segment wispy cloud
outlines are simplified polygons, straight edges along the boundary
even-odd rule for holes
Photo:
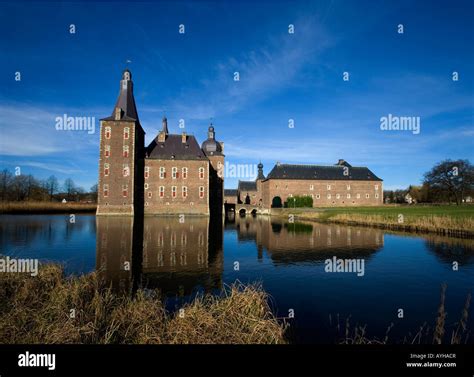
[[[237,112],[250,104],[254,105],[270,96],[278,93],[284,89],[302,82],[296,79],[308,63],[316,64],[318,55],[333,42],[324,27],[309,15],[295,22],[296,34],[289,34],[284,31],[278,36],[269,36],[264,44],[253,50],[242,52],[241,56],[231,57],[219,62],[213,67],[212,76],[201,80],[199,85],[185,91],[167,106],[174,112],[184,118],[193,119],[207,119]],[[234,72],[239,72],[240,81],[234,81]]]
[[[71,153],[81,150],[86,150],[90,146],[98,146],[99,114],[107,114],[101,109],[89,109],[65,108],[49,106],[52,110],[47,111],[39,104],[34,105],[15,103],[11,104],[0,105],[0,120],[2,136],[0,140],[0,155],[7,156],[46,156],[54,154],[64,153],[66,157]],[[62,117],[65,113],[69,116],[89,117],[96,117],[95,126],[95,134],[89,134],[85,131],[57,131],[55,127],[56,123],[56,117]]]

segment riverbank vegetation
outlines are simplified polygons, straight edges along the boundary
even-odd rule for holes
[[[353,225],[371,226],[386,229],[415,232],[426,232],[444,235],[470,238],[474,237],[474,205],[391,205],[373,207],[353,207],[319,208],[310,209],[304,208],[273,210],[273,214],[285,218],[293,214],[295,219]]]
[[[157,291],[139,290],[133,297],[114,294],[111,289],[102,286],[96,272],[79,277],[65,278],[61,266],[51,264],[42,266],[38,275],[34,277],[24,274],[0,273],[0,343],[47,344],[55,343],[64,344],[74,343],[89,344],[276,344],[285,343],[284,336],[286,325],[272,314],[268,301],[268,296],[259,285],[243,285],[238,283],[226,288],[220,296],[199,296],[175,313],[170,313],[165,310],[163,302]]]
[[[22,214],[55,213],[73,213],[90,212],[94,213],[96,211],[97,205],[94,203],[66,202],[67,203],[57,202],[41,201],[43,202],[0,202],[0,214]]]
[[[447,324],[446,297],[447,285],[442,283],[441,290],[440,301],[436,317],[431,324],[423,323],[416,332],[407,334],[401,340],[394,340],[390,333],[395,326],[393,322],[388,326],[384,335],[380,337],[373,337],[369,336],[366,325],[352,325],[350,316],[342,323],[339,322],[339,315],[335,316],[334,323],[332,317],[329,318],[330,326],[335,327],[337,340],[337,343],[346,344],[387,344],[391,343],[414,344],[463,344],[472,343],[471,336],[471,331],[468,326],[469,313],[471,302],[471,293],[467,294],[465,302],[458,321],[451,324]]]

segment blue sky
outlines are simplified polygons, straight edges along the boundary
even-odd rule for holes
[[[424,173],[440,160],[464,158],[474,161],[474,77],[474,1],[453,1],[180,1],[151,3],[111,2],[91,3],[0,3],[0,167],[12,170],[19,165],[23,173],[45,178],[54,173],[61,181],[69,177],[87,189],[96,182],[99,135],[80,131],[56,131],[55,118],[62,115],[95,117],[96,121],[111,114],[118,93],[121,74],[129,58],[139,116],[146,133],[147,144],[156,136],[163,114],[168,117],[170,131],[179,133],[178,119],[185,119],[187,133],[193,133],[202,143],[211,117],[216,129],[216,137],[225,143],[226,162],[247,164],[263,162],[266,175],[276,162],[333,164],[341,157],[355,166],[367,166],[384,180],[385,188],[393,189],[419,183]],[[381,131],[380,118],[388,115],[421,117],[421,131],[418,135],[405,131]],[[225,187],[236,187],[236,179],[226,179]],[[294,24],[295,34],[288,34],[288,24]],[[459,81],[452,81],[453,70],[459,73]],[[178,34],[179,24],[185,25],[185,34]],[[76,34],[69,33],[69,24],[75,24]],[[404,34],[397,33],[398,24],[403,24]],[[233,81],[236,70],[240,75],[240,82]],[[15,81],[15,72],[21,72],[21,81]],[[349,72],[349,81],[343,81],[343,72]],[[295,120],[294,128],[287,127],[290,118]]]

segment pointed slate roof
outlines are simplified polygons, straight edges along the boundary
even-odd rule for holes
[[[122,74],[122,78],[120,81],[120,89],[118,97],[111,116],[101,120],[115,120],[115,112],[117,108],[120,108],[122,112],[121,120],[139,121],[135,102],[133,92],[133,84],[131,72],[127,69],[125,69]]]

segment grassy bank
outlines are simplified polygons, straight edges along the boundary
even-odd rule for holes
[[[162,301],[155,291],[138,291],[135,298],[114,295],[110,289],[101,287],[96,274],[92,273],[81,277],[64,278],[62,268],[54,264],[41,267],[39,274],[35,277],[25,274],[0,273],[0,343],[51,344],[49,343],[114,344],[265,344],[285,343],[284,337],[285,325],[274,317],[268,304],[268,297],[259,285],[245,286],[238,284],[229,287],[220,297],[202,296],[183,307],[185,315],[181,318],[179,312],[172,314],[165,311]],[[75,309],[75,318],[70,318],[71,309]]]
[[[320,208],[307,208],[285,209],[275,212],[276,215],[287,218],[289,214],[294,214],[296,219],[353,225],[371,226],[380,228],[413,232],[427,232],[458,237],[474,238],[474,206],[469,205],[459,206],[402,206],[388,205],[376,207]]]
[[[89,203],[80,203],[70,202],[66,203],[56,202],[48,202],[0,202],[0,214],[28,214],[51,213],[68,213],[89,212],[94,213],[97,207],[95,203],[87,204]]]

